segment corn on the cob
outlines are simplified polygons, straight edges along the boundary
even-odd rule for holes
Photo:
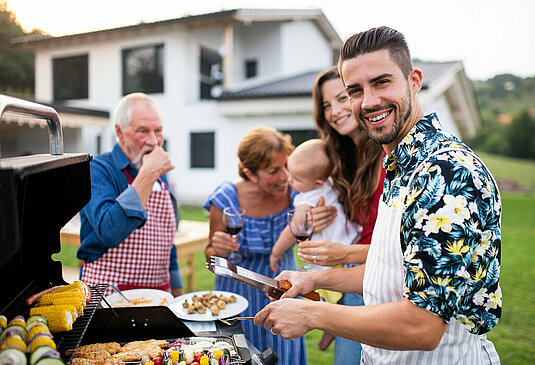
[[[50,293],[74,292],[80,292],[84,294],[84,300],[87,300],[88,293],[86,292],[87,288],[87,285],[81,281],[75,281],[75,282],[63,286],[57,289]]]
[[[69,304],[75,306],[77,312],[77,316],[83,315],[83,311],[85,307],[85,293],[78,291],[55,291],[44,295],[40,297],[37,304],[38,306],[57,305],[64,305]]]
[[[76,320],[76,308],[72,305],[51,305],[45,306],[34,307],[30,309],[30,315],[40,314],[47,318],[49,328],[52,333],[66,331],[68,331],[72,329],[73,322]]]

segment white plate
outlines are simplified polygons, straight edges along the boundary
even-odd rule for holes
[[[122,292],[136,307],[149,306],[164,306],[172,302],[174,298],[172,294],[165,291],[154,289],[132,289],[130,290],[123,290]],[[130,306],[118,293],[114,293],[105,297],[106,301],[113,307],[128,307]],[[104,301],[101,302],[104,307],[108,307]]]
[[[221,309],[217,317],[222,318],[230,318],[238,315],[248,308],[248,300],[242,296],[231,292],[219,291],[213,290],[215,291],[202,291],[185,294],[174,299],[171,303],[167,305],[179,318],[190,321],[212,321],[216,319],[208,308],[204,314],[200,314],[196,312],[192,314],[187,314],[187,309],[182,306],[186,299],[191,304],[191,299],[194,295],[201,296],[207,293],[213,293],[217,295],[223,295],[228,298],[232,295],[236,297],[236,303],[227,303],[224,309]]]

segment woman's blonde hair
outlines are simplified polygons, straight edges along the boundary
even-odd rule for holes
[[[289,155],[294,149],[291,140],[291,136],[280,132],[273,128],[265,126],[257,126],[247,133],[240,142],[238,149],[237,155],[239,159],[239,174],[244,180],[249,180],[244,171],[245,167],[255,175],[259,169],[266,168],[271,162],[275,154],[284,151]]]

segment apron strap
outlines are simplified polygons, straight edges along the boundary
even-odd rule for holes
[[[133,183],[133,179],[131,175],[128,171],[126,167],[125,169],[124,167],[123,172],[127,178],[130,185]],[[159,177],[158,180],[159,181],[162,188],[162,190],[167,190],[167,184],[163,181],[161,177]]]

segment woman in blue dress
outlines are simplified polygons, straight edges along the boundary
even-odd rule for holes
[[[287,223],[286,213],[293,208],[291,201],[296,192],[289,188],[286,167],[287,156],[293,151],[290,137],[270,128],[262,126],[253,129],[241,140],[238,150],[240,180],[233,182],[227,181],[219,185],[206,201],[204,208],[210,212],[210,240],[205,251],[206,257],[215,256],[225,257],[236,264],[269,277],[274,277],[283,270],[297,270],[297,264],[292,250],[288,250],[284,255],[278,272],[273,272],[269,265],[269,257],[274,244]],[[255,326],[252,321],[241,321],[246,338],[261,352],[270,346],[277,354],[281,365],[302,365],[307,364],[305,341],[304,337],[291,341],[274,334],[260,326]],[[265,293],[235,280],[217,276],[214,289],[237,293],[247,298],[250,305],[242,315],[253,316],[271,301]],[[246,210],[243,228],[236,238],[227,233],[222,218],[225,207],[241,208]]]

